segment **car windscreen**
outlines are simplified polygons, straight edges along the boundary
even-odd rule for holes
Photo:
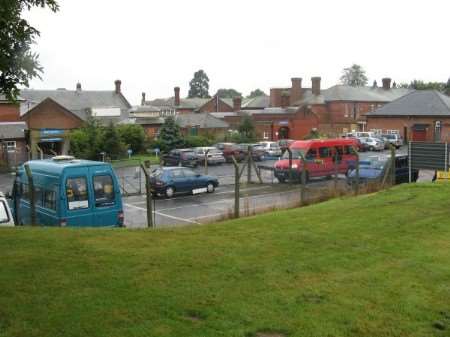
[[[272,144],[270,144],[270,148],[275,149],[279,149],[279,148],[278,144],[274,143]]]
[[[297,159],[301,158],[301,155],[305,156],[305,149],[299,149],[291,148],[292,156],[293,159]],[[285,151],[282,157],[284,159],[289,159],[289,152],[287,151]]]
[[[153,170],[150,174],[150,177],[155,178],[160,178],[163,174],[163,170],[159,169],[157,169]]]

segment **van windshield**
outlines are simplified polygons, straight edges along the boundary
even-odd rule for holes
[[[292,159],[300,159],[302,154],[304,157],[305,155],[305,149],[295,149],[291,148],[292,155]],[[284,159],[289,159],[289,152],[287,151],[285,151],[282,157]]]

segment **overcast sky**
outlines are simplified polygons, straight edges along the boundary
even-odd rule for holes
[[[172,96],[174,86],[180,86],[182,96],[186,96],[189,82],[196,70],[204,68],[210,79],[210,95],[220,88],[234,88],[246,95],[257,87],[267,92],[271,86],[290,86],[290,77],[303,77],[303,86],[310,86],[310,77],[322,76],[322,88],[338,83],[343,67],[358,63],[366,70],[370,84],[375,78],[381,85],[381,78],[388,76],[398,83],[407,82],[415,78],[427,81],[447,81],[450,75],[449,24],[450,0],[376,0],[316,0],[312,1],[264,0],[253,1],[245,0],[210,1],[204,0],[59,0],[61,10],[55,14],[47,10],[35,9],[27,15],[33,25],[42,32],[33,50],[39,53],[44,72],[42,81],[34,79],[29,87],[37,89],[74,88],[77,82],[81,82],[83,89],[98,90],[113,90],[115,79],[121,79],[124,94],[132,104],[139,104],[142,91],[147,92],[147,99]]]

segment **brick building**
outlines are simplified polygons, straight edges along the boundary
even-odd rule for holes
[[[91,117],[96,119],[103,124],[128,122],[130,105],[122,93],[121,88],[121,81],[117,80],[114,84],[114,90],[108,91],[100,91],[82,90],[80,82],[76,86],[76,90],[59,89],[55,90],[37,90],[23,89],[20,94],[23,99],[20,106],[21,114],[21,120],[26,122],[29,130],[29,144],[33,158],[38,158],[44,155],[67,154],[69,150],[69,134],[71,130],[81,127],[86,120]]]
[[[421,141],[431,141],[439,142],[450,141],[450,97],[434,90],[419,90],[414,91],[387,104],[372,112],[367,113],[367,117],[368,129],[384,131],[389,130],[399,130],[404,140]]]

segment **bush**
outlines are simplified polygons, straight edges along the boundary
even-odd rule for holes
[[[200,147],[209,146],[213,144],[213,142],[209,139],[205,137],[201,136],[189,136],[184,139],[184,147],[190,148],[195,147]]]
[[[122,143],[129,147],[134,153],[139,153],[144,150],[145,136],[145,132],[142,126],[134,124],[124,124],[117,127],[117,131],[120,137]]]

